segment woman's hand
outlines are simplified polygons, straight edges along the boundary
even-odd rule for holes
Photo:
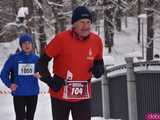
[[[40,79],[42,77],[39,72],[37,72],[32,75],[38,79]]]
[[[12,83],[10,87],[11,91],[14,91],[12,92],[16,91],[17,87],[18,86],[14,83]]]

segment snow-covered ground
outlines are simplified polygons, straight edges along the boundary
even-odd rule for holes
[[[106,57],[106,61],[107,61],[111,60],[109,64],[115,64],[113,65],[121,64],[125,63],[124,58],[125,56],[136,54],[140,54],[141,56],[141,44],[137,44],[137,22],[136,18],[128,18],[128,28],[125,28],[123,23],[122,28],[122,32],[117,32],[116,30],[114,41],[114,46],[111,54],[108,54],[108,50],[106,48],[103,54],[109,57]],[[39,96],[37,108],[35,116],[35,120],[51,120],[51,108],[49,94],[45,93],[48,91],[48,87],[43,83],[40,82],[40,91],[42,91],[42,92]],[[0,80],[0,119],[3,120],[13,120],[15,116],[14,115],[14,110],[13,106],[12,99],[11,95],[7,93],[5,95],[4,92],[10,90],[4,86]],[[0,59],[0,71],[2,67],[4,63],[4,62],[11,53],[14,53],[18,45],[18,40],[16,40],[9,43],[0,43],[0,52],[1,50]],[[155,40],[156,44],[155,42],[156,49],[154,49],[154,50],[156,54],[158,49],[159,51],[160,42],[156,42]],[[95,117],[91,119],[94,120],[104,120],[104,119],[99,117]],[[101,36],[103,39],[103,31],[101,31]],[[145,36],[144,37],[144,41],[146,41]],[[146,35],[146,32],[144,32],[145,34],[143,35]],[[72,120],[71,116],[70,119],[71,120]]]
[[[112,53],[110,54],[108,54],[108,50],[106,48],[105,51],[105,55],[109,55],[113,57],[114,59],[114,63],[115,65],[120,64],[121,64],[125,63],[124,58],[131,55],[130,54],[134,55],[133,54],[133,53],[136,54],[136,53],[141,55],[141,44],[137,44],[137,18],[128,18],[128,25],[127,29],[123,23],[122,26],[122,31],[120,32],[115,31],[114,40],[114,47],[112,49]]]

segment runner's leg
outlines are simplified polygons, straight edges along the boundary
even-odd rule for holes
[[[53,120],[68,120],[69,118],[70,107],[70,103],[69,103],[65,101],[58,100],[52,97],[51,98],[52,112],[52,114]]]
[[[24,120],[25,116],[25,107],[26,103],[25,102],[25,98],[22,96],[14,96],[13,98],[14,108],[16,116],[16,120]]]
[[[83,101],[72,103],[71,111],[73,118],[73,120],[91,120],[91,100],[83,100]]]
[[[26,96],[27,108],[27,112],[26,116],[27,120],[33,120],[34,118],[35,111],[36,109],[38,96]]]

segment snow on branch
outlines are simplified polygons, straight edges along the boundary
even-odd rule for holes
[[[115,5],[121,8],[122,9],[123,9],[127,6],[123,6],[122,3],[120,6],[116,0],[108,0],[111,2]]]
[[[114,23],[107,18],[109,17],[104,16],[105,20],[113,26],[114,26]]]
[[[97,0],[96,3],[96,5],[102,5],[103,4],[103,0]]]
[[[46,26],[47,24],[48,26],[51,30],[55,30],[54,26],[53,28],[51,24],[54,24],[52,23],[53,21],[51,22],[50,20],[43,16],[43,18],[45,22]],[[54,22],[55,22],[56,21],[54,21]]]
[[[130,3],[132,4],[127,4],[126,2],[122,0],[120,5],[119,5],[117,0],[108,0],[117,6],[118,7],[124,10],[122,11],[125,12],[129,10],[135,5],[136,5],[138,0],[136,0],[132,2]]]
[[[64,5],[53,2],[51,2],[48,0],[47,1],[48,5],[51,5],[60,7],[64,7]]]
[[[160,16],[160,12],[157,10],[153,8],[145,8],[144,10],[148,11],[152,11]]]
[[[38,0],[34,0],[34,1],[38,6],[40,9],[43,9],[42,5]]]
[[[85,6],[89,4],[89,0],[85,0],[85,1],[81,3],[81,6]]]
[[[61,12],[57,15],[61,15],[68,16],[70,17],[72,15],[72,11],[69,11],[65,12]]]

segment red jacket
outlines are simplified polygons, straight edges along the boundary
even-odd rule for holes
[[[102,59],[103,49],[102,41],[100,37],[93,33],[90,33],[89,37],[84,40],[78,40],[78,38],[72,30],[68,30],[63,32],[62,32],[55,36],[47,46],[45,50],[46,54],[49,56],[54,58],[53,71],[53,73],[59,76],[64,79],[66,79],[68,69],[72,73],[73,77],[74,78],[71,79],[80,81],[87,80],[91,79],[92,75],[90,71],[91,66],[92,67],[94,59]],[[63,86],[59,92],[55,92],[50,89],[50,95],[56,98],[66,100],[66,99],[63,98],[64,87]],[[89,94],[91,97],[91,85],[90,81],[88,85],[89,90]],[[76,101],[74,100],[70,100],[68,98],[67,101]]]

